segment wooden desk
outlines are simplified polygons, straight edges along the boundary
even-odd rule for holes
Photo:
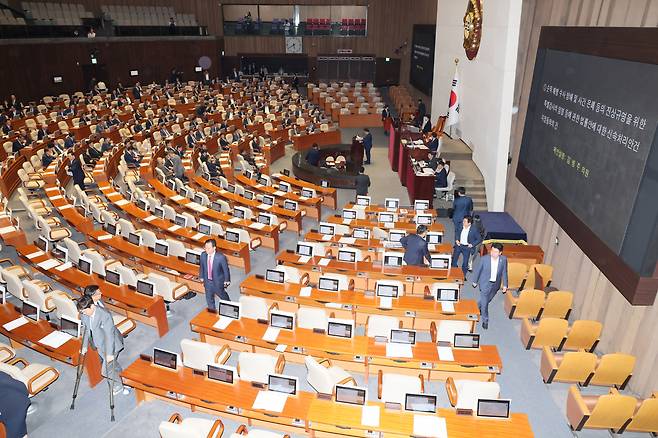
[[[321,208],[322,202],[322,196],[307,198],[293,192],[288,193],[282,192],[271,186],[265,186],[252,179],[247,178],[244,174],[240,174],[236,176],[236,181],[256,191],[273,196],[277,199],[280,199],[281,204],[285,200],[292,200],[298,202],[306,212],[307,216],[315,219],[320,220],[322,216]],[[299,222],[297,227],[293,227],[299,234],[301,231],[301,213],[295,212],[274,206],[270,211],[278,215],[285,215],[284,217],[293,216],[296,220],[299,216]]]
[[[407,221],[413,221],[413,220],[417,214],[428,214],[434,217],[438,217],[436,209],[419,210],[415,210],[413,205],[402,207],[395,209],[388,209],[384,206],[376,204],[372,204],[365,207],[364,212],[368,215],[376,215],[381,212],[391,212],[395,213],[400,217],[408,218]],[[343,209],[351,209],[355,208],[355,205],[352,201],[343,206]]]
[[[335,209],[337,208],[337,191],[335,188],[327,187],[326,188],[291,176],[286,176],[279,173],[275,173],[271,175],[271,177],[278,180],[289,183],[292,187],[307,188],[312,188],[318,193],[322,193],[322,202],[330,208]]]
[[[307,392],[300,391],[297,396],[289,397],[282,412],[278,413],[253,409],[253,404],[260,390],[254,387],[248,382],[238,380],[232,385],[210,380],[203,376],[195,375],[190,368],[181,367],[177,370],[171,370],[159,367],[141,359],[138,359],[120,373],[125,384],[135,389],[138,403],[155,399],[161,399],[171,403],[188,407],[194,411],[203,411],[232,418],[239,422],[248,421],[285,430],[291,433],[304,434],[307,425],[306,420],[308,409],[315,395]]]
[[[319,145],[332,145],[341,144],[342,141],[341,136],[341,131],[337,129],[324,132],[318,131],[311,134],[304,134],[292,137],[292,139],[295,150],[300,151],[308,149],[315,143]]]
[[[408,232],[415,233],[417,226],[414,222],[401,221],[398,216],[398,222],[395,222],[392,227],[387,227],[382,223],[375,220],[361,219],[352,219],[349,224],[344,224],[343,219],[341,215],[334,215],[327,218],[326,222],[337,224],[347,225],[351,228],[369,228],[367,229],[379,228],[385,231],[392,229],[400,230],[404,230]],[[427,229],[432,232],[436,232],[445,233],[445,228],[443,224],[434,222]]]
[[[406,284],[406,295],[424,295],[425,287],[429,287],[436,282],[454,282],[461,285],[464,281],[463,272],[457,267],[453,267],[449,270],[433,269],[422,267],[405,265],[401,267],[383,267],[379,264],[368,262],[349,263],[331,259],[326,266],[318,265],[322,257],[312,257],[308,263],[299,263],[299,257],[291,250],[286,250],[277,256],[277,262],[281,264],[290,265],[309,273],[311,281],[317,283],[320,275],[326,272],[343,274],[354,280],[355,289],[362,290],[374,290],[377,280],[399,280]]]
[[[371,436],[370,432],[380,433],[387,437],[408,437],[413,436],[414,413],[402,410],[398,411],[385,409],[384,403],[370,401],[368,405],[380,406],[380,423],[378,427],[368,427],[361,424],[362,407],[325,400],[317,399],[312,401],[308,411],[308,422],[314,437],[353,436],[363,437]],[[509,420],[497,420],[458,415],[451,409],[439,408],[437,414],[445,419],[449,438],[471,438],[475,437],[498,438],[530,438],[534,436],[526,414],[512,413]]]
[[[280,284],[267,281],[260,276],[250,276],[241,283],[240,288],[242,294],[261,297],[272,303],[276,302],[280,310],[295,312],[302,306],[318,307],[336,313],[336,317],[354,320],[356,324],[365,325],[369,315],[384,315],[396,317],[402,321],[405,328],[420,330],[429,330],[432,321],[441,320],[458,320],[471,322],[471,331],[473,331],[479,316],[478,306],[476,300],[461,300],[455,303],[455,313],[443,313],[441,304],[435,300],[427,300],[420,296],[410,295],[405,295],[393,300],[393,307],[389,309],[379,307],[379,298],[374,295],[367,295],[360,291],[344,290],[337,292],[333,292],[312,288],[310,296],[306,297],[300,296],[303,285],[292,283],[286,283]],[[327,304],[334,304],[330,308]]]
[[[243,318],[233,321],[224,331],[212,327],[219,319],[218,315],[204,310],[190,321],[191,331],[199,333],[201,341],[213,344],[228,344],[232,350],[261,352],[274,355],[277,345],[286,345],[285,356],[287,361],[303,364],[306,354],[318,358],[328,358],[343,368],[364,373],[367,380],[370,374],[375,375],[380,370],[412,375],[423,374],[424,378],[430,380],[444,380],[448,377],[493,381],[501,371],[502,363],[496,346],[482,346],[478,350],[453,349],[454,361],[439,361],[436,343],[428,342],[417,342],[413,349],[413,358],[392,358],[386,356],[386,344],[375,342],[375,339],[364,336],[355,336],[350,339],[329,336],[309,329],[281,330],[274,343],[261,339],[269,326],[252,319]]]
[[[31,258],[26,257],[40,251],[36,246],[32,245],[15,248],[20,259],[48,277],[57,281],[70,288],[72,292],[81,294],[82,289],[89,285],[97,285],[100,289],[107,307],[118,313],[155,327],[161,337],[168,332],[168,322],[165,309],[164,301],[161,296],[155,295],[151,297],[132,291],[126,286],[116,286],[107,282],[97,274],[87,275],[73,266],[60,271],[55,267],[48,269],[40,268],[39,263],[52,259],[50,255],[45,253]]]
[[[342,128],[350,128],[373,127],[380,127],[383,125],[381,115],[377,113],[361,114],[355,112],[350,114],[339,114],[338,116],[339,126]]]
[[[544,259],[544,252],[540,245],[508,244],[504,244],[504,254],[510,262],[520,262],[528,264],[530,262],[537,264],[542,264]],[[491,248],[491,243],[481,246],[481,255],[487,254]]]
[[[416,200],[429,200],[431,209],[433,205],[433,198],[435,191],[435,174],[427,174],[416,172],[410,162],[407,168],[406,184],[410,202],[414,202]]]
[[[35,322],[31,321],[11,331],[4,330],[3,325],[20,317],[20,309],[16,308],[11,304],[0,305],[0,333],[8,338],[12,347],[16,349],[26,347],[36,351],[50,358],[75,367],[79,365],[81,357],[80,353],[82,340],[79,338],[71,339],[56,349],[37,343],[38,341],[57,329],[45,320]],[[102,379],[100,357],[90,345],[84,364],[90,387],[95,387]]]

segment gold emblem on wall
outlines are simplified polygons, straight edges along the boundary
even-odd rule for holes
[[[483,0],[469,0],[463,21],[464,25],[464,36],[463,45],[466,55],[469,60],[473,60],[476,56],[479,50],[482,32],[483,6]]]

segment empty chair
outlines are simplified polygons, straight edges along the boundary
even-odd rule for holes
[[[47,239],[48,241],[52,242],[59,241],[63,239],[71,236],[71,232],[68,228],[64,227],[57,226],[53,226],[45,219],[41,217],[37,217],[37,224],[40,231],[40,235]]]
[[[269,320],[269,307],[266,300],[264,298],[242,295],[239,300],[241,307],[241,317],[247,318],[254,319]]]
[[[505,294],[504,308],[509,318],[527,318],[536,319],[540,312],[545,302],[545,294],[543,290],[529,289],[525,289],[520,292],[518,298],[514,297],[511,293]]]
[[[328,317],[324,309],[320,308],[300,306],[297,312],[297,319],[296,321],[298,328],[309,329],[317,329],[326,330],[328,325]]]
[[[180,414],[174,413],[168,420],[160,423],[158,430],[160,434],[161,438],[221,438],[224,431],[224,426],[221,420],[212,420],[200,418],[185,418],[184,420]]]
[[[215,345],[189,339],[182,339],[180,343],[182,354],[183,365],[187,367],[206,372],[209,365],[224,364],[230,356],[231,352],[230,348],[226,345]]]
[[[576,431],[580,431],[584,428],[619,430],[631,419],[634,413],[637,401],[634,397],[620,394],[615,388],[611,388],[610,393],[606,395],[598,396],[583,396],[575,385],[569,388],[567,400],[567,417],[571,428]]]
[[[45,389],[59,377],[59,372],[53,367],[36,363],[31,364],[24,359],[20,358],[15,358],[7,363],[0,362],[0,372],[4,372],[13,378],[23,383],[27,387],[29,398],[33,397]],[[34,412],[37,408],[33,401],[27,413]],[[19,363],[22,367],[18,366]]]
[[[366,335],[369,337],[384,337],[388,340],[390,338],[391,330],[402,328],[402,323],[398,318],[390,316],[378,315],[369,315],[366,321]]]
[[[286,282],[307,285],[309,282],[309,274],[298,269],[294,267],[285,265],[277,265],[274,270],[284,273],[284,281]]]
[[[167,237],[166,242],[168,245],[169,251],[169,255],[180,258],[180,259],[184,259],[187,251],[187,249],[183,243],[180,240],[168,238]]]
[[[31,280],[23,280],[23,293],[25,297],[25,300],[29,301],[39,307],[40,311],[44,313],[52,312],[56,308],[52,299],[54,294],[62,294],[66,295],[64,292],[57,290],[45,292],[42,288]]]
[[[553,318],[561,318],[568,319],[572,309],[573,293],[566,291],[554,291],[548,293],[542,310],[539,316],[540,318],[544,318],[548,317]]]
[[[526,283],[526,288],[531,289],[538,289],[542,290],[550,285],[552,278],[553,268],[551,265],[543,264],[534,264],[529,267],[528,272]]]
[[[252,428],[251,431],[247,429],[246,425],[242,424],[238,428],[235,433],[231,434],[231,438],[240,438],[243,436],[248,436],[252,438],[290,438],[289,434],[286,434],[259,429]]]
[[[469,321],[452,320],[440,319],[442,320],[432,321],[430,325],[430,330],[432,342],[440,342],[454,344],[454,335],[457,333],[471,333],[473,325],[473,323]],[[438,324],[438,327],[435,325]]]
[[[336,384],[344,385],[349,383],[350,386],[356,386],[356,382],[354,378],[343,369],[337,366],[333,366],[329,359],[322,359],[318,361],[311,356],[305,356],[305,363],[307,370],[307,381],[318,393],[327,394],[332,394]]]
[[[498,399],[500,395],[500,385],[496,382],[481,381],[461,379],[456,380],[451,377],[448,377],[445,384],[447,392],[451,405],[457,409],[467,409],[476,412],[477,408],[478,399]]]
[[[136,288],[138,280],[147,278],[146,274],[141,273],[137,273],[136,271],[129,267],[121,265],[116,266],[112,269],[119,274],[120,278],[120,283],[123,284],[130,286],[128,287]]]
[[[172,302],[182,298],[188,291],[188,287],[186,285],[173,282],[168,277],[153,273],[149,273],[147,279],[154,284],[154,293],[161,296],[165,302]]]
[[[553,381],[568,382],[572,382],[584,384],[592,377],[596,366],[597,358],[595,354],[581,351],[577,352],[557,353],[553,353],[549,347],[544,347],[542,351],[540,370],[544,383],[552,383]]]
[[[154,250],[156,242],[158,240],[156,235],[152,231],[144,229],[142,229],[139,234],[141,237],[141,245]]]
[[[278,356],[260,353],[241,352],[238,357],[238,373],[241,380],[260,383],[268,383],[268,374],[281,374],[285,366],[285,359],[283,355]]]
[[[636,359],[634,356],[622,353],[611,353],[604,355],[600,358],[593,377],[587,382],[588,384],[606,386],[615,386],[621,389],[625,388],[632,375]]]
[[[523,318],[521,328],[521,339],[526,349],[535,348],[543,348],[544,346],[558,348],[563,342],[566,336],[568,328],[568,320],[557,318],[542,318],[538,324],[532,324],[527,318]]]
[[[385,403],[397,403],[404,407],[406,393],[424,393],[424,379],[422,374],[414,376],[392,373],[385,373],[380,370],[378,372],[378,398]]]
[[[653,433],[655,436],[658,432],[658,392],[654,392],[651,398],[648,398],[642,401],[641,405],[636,410],[630,423],[627,424],[626,427],[621,429],[619,433],[626,431]]]
[[[577,350],[584,349],[587,351],[593,352],[599,342],[602,329],[602,325],[599,321],[585,320],[578,320],[573,323],[567,334],[567,337],[560,349],[563,350]]]
[[[0,342],[0,362],[7,362],[14,358],[16,353],[14,349],[9,345]]]
[[[520,289],[526,277],[528,270],[527,265],[523,263],[513,262],[508,262],[508,290],[516,290]]]

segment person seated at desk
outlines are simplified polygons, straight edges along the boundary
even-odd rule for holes
[[[55,151],[54,153],[54,148],[49,145],[44,149],[44,153],[42,156],[42,165],[44,169],[48,167],[56,158]]]
[[[221,166],[219,166],[217,159],[215,156],[209,156],[208,160],[206,163],[211,178],[216,178],[220,176],[224,176],[223,170],[222,170]]]
[[[83,192],[86,188],[84,181],[85,179],[85,175],[81,160],[80,160],[79,156],[75,156],[70,150],[68,156],[69,163],[68,168],[68,172],[72,177],[74,185],[78,185]]]
[[[261,153],[262,151],[261,149],[259,140],[257,136],[254,136],[250,143],[252,150],[255,153]]]
[[[449,166],[441,159],[439,159],[436,170],[435,183],[435,187],[440,188],[444,188],[448,186],[447,177],[449,170]]]
[[[461,267],[465,277],[467,273],[470,257],[474,254],[476,246],[483,240],[479,230],[476,227],[472,226],[473,220],[472,216],[468,215],[463,218],[461,231],[456,235],[456,239],[453,251],[452,266],[458,266],[459,256],[463,256]]]
[[[140,162],[141,158],[138,154],[134,146],[129,146],[124,153],[124,159],[126,163],[129,168],[140,168]]]
[[[219,141],[219,144],[222,150],[226,151],[230,149],[230,144],[226,138],[226,134],[221,134]]]
[[[71,132],[69,132],[69,133],[65,139],[64,142],[64,147],[68,149],[69,148],[73,147],[75,144],[75,138],[73,133]]]
[[[320,152],[319,147],[317,143],[313,143],[311,150],[308,153],[306,157],[306,161],[311,165],[316,167],[319,165],[320,159]]]
[[[421,131],[425,134],[431,132],[432,128],[432,127],[429,115],[425,115],[421,123],[420,128],[421,126]]]
[[[427,241],[426,240],[428,229],[426,225],[417,225],[416,234],[411,234],[404,237],[400,240],[400,242],[405,250],[404,256],[404,260],[407,265],[418,266],[426,266],[425,261],[430,262],[430,255]]]
[[[11,124],[10,120],[5,120],[2,126],[2,132],[4,135],[8,135],[11,134],[12,130]]]
[[[174,150],[170,150],[167,155],[167,160],[165,164],[170,170],[176,178],[180,179],[186,182],[187,178],[185,175],[185,169],[180,156]]]
[[[13,141],[12,146],[12,153],[16,153],[27,146],[28,146],[27,138],[26,133],[24,129],[20,129],[20,135]]]
[[[50,133],[49,132],[47,128],[47,125],[43,124],[37,131],[37,140],[44,140],[44,138],[48,137]]]
[[[170,179],[173,175],[173,174],[172,170],[168,168],[165,164],[165,160],[162,156],[157,158],[157,163],[156,168],[163,172],[165,179]]]

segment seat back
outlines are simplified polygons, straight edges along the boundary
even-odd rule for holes
[[[536,348],[540,348],[545,346],[552,347],[559,347],[567,333],[568,327],[568,320],[557,318],[542,318],[539,323],[535,332],[535,337],[532,345]]]
[[[528,271],[527,265],[522,263],[514,262],[509,262],[508,265],[508,288],[515,290],[520,288],[523,281]]]
[[[569,352],[564,354],[554,378],[554,380],[572,382],[585,382],[594,371],[596,365],[597,357],[593,353],[583,352]]]
[[[536,318],[545,302],[545,295],[542,290],[530,289],[526,289],[521,291],[517,301],[513,317],[518,318],[527,317],[532,319]]]
[[[76,242],[69,238],[64,238],[63,242],[67,250],[67,256],[68,260],[69,260],[75,264],[78,264],[80,256],[82,255],[82,252],[77,242]]]
[[[173,256],[181,258],[185,258],[186,253],[187,249],[183,243],[179,240],[175,239],[167,238],[166,241],[169,247],[169,254]]]
[[[602,329],[602,325],[599,321],[587,320],[576,320],[573,324],[568,333],[567,338],[562,348],[568,350],[575,350],[584,349],[592,352],[600,337]]]
[[[142,229],[140,232],[141,239],[141,243],[142,245],[152,249],[155,248],[155,244],[157,240],[157,238],[155,234],[151,231],[150,230]]]
[[[390,316],[378,315],[369,315],[366,322],[366,335],[369,337],[377,337],[381,336],[386,338],[390,338],[391,329],[398,329],[400,326],[400,322],[398,318]]]
[[[175,301],[173,296],[172,283],[168,278],[158,274],[152,273],[148,273],[148,280],[154,284],[154,294],[162,296],[165,302],[170,302]]]
[[[472,325],[471,321],[449,320],[437,320],[438,327],[437,328],[437,341],[442,342],[448,342],[453,345],[454,339],[454,335],[457,333],[471,333]]]
[[[95,251],[89,251],[85,253],[85,257],[91,260],[92,272],[102,276],[106,276],[105,265],[105,260],[102,255]]]
[[[118,219],[120,234],[123,238],[127,239],[128,238],[130,233],[134,233],[135,232],[135,228],[131,222],[123,218]]]
[[[592,428],[601,428],[619,430],[633,415],[637,401],[634,397],[620,394],[607,394],[599,397],[595,406],[592,410],[589,418],[585,424],[585,427]]]
[[[137,287],[137,277],[134,271],[129,267],[121,265],[122,266],[117,266],[113,268],[119,275],[121,284],[125,284],[133,287]]]
[[[47,305],[46,301],[46,297],[42,289],[38,286],[31,280],[23,280],[24,292],[26,296],[26,300],[31,302],[38,306],[42,312],[49,312],[53,310],[52,304]]]
[[[654,393],[654,398],[649,398],[644,400],[633,416],[632,420],[627,426],[626,430],[631,431],[658,433],[658,398],[656,398]]]
[[[263,319],[268,320],[269,316],[268,312],[269,310],[267,302],[264,298],[242,295],[239,300],[241,307],[241,317],[253,319]]]
[[[551,265],[543,264],[534,264],[529,266],[526,283],[526,287],[529,288],[543,289],[548,286],[552,278],[553,268]]]
[[[275,373],[276,357],[261,353],[241,352],[238,357],[238,363],[240,379],[243,380],[263,383],[267,383],[269,374]]]
[[[632,375],[636,359],[634,356],[622,353],[613,353],[603,355],[600,359],[595,371],[594,376],[589,383],[596,385],[610,386],[615,385],[623,388]]]
[[[327,330],[328,318],[324,309],[320,308],[300,306],[297,312],[297,325],[299,328],[310,329],[318,329]]]
[[[180,343],[183,358],[182,358],[184,366],[202,371],[207,371],[207,365],[216,363],[216,356],[219,350],[218,346],[189,339],[182,339]]]
[[[19,276],[7,270],[3,270],[2,275],[3,279],[6,283],[6,287],[8,292],[15,297],[22,301],[26,299],[25,298],[23,288],[23,284]]]
[[[455,385],[457,388],[457,402],[455,407],[459,409],[469,409],[476,413],[477,407],[478,399],[498,399],[500,395],[500,385],[496,382],[489,382],[470,380],[456,380]]]
[[[57,317],[61,319],[62,315],[73,319],[79,319],[79,313],[75,301],[67,295],[63,294],[52,294],[52,300],[55,307],[55,313]]]
[[[549,293],[548,294],[541,315],[542,319],[549,317],[550,318],[567,318],[572,308],[573,297],[573,293],[568,291],[554,291]]]

